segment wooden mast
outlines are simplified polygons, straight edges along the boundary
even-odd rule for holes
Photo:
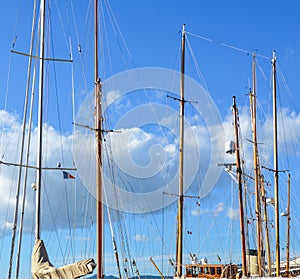
[[[184,82],[185,60],[185,25],[183,25],[182,30],[182,36],[181,47],[182,51],[181,58],[181,68],[180,91],[180,121],[179,126],[180,124],[179,131],[179,180],[178,205],[177,226],[177,230],[176,263],[176,269],[175,276],[179,278],[182,276],[182,252],[183,240],[182,242],[183,234],[183,198],[184,200],[183,193],[183,155],[184,149],[183,151],[184,143],[184,106],[185,102],[184,97]]]
[[[36,240],[40,239],[41,230],[40,226],[41,222],[41,187],[42,165],[42,136],[43,114],[43,104],[44,82],[44,67],[45,49],[44,45],[45,39],[44,31],[45,27],[45,0],[40,1],[40,62],[39,85],[39,92],[38,111],[39,109],[38,116],[38,136],[37,155],[37,163],[36,186],[36,205],[35,228],[35,238]]]
[[[97,264],[98,266],[97,279],[103,278],[103,215],[102,192],[102,110],[101,99],[102,95],[101,88],[101,84],[98,71],[98,16],[98,0],[94,0],[94,57],[95,61],[94,70],[95,86],[94,90],[95,100],[95,123],[96,145],[96,177],[97,209]]]
[[[286,275],[289,276],[289,270],[290,252],[289,250],[290,246],[290,219],[291,221],[290,214],[290,173],[288,173],[288,196],[286,218],[287,216],[287,227],[286,244]]]
[[[240,231],[241,235],[242,255],[242,276],[245,277],[247,276],[246,255],[246,244],[245,235],[244,214],[244,210],[242,194],[242,173],[240,159],[239,141],[238,132],[238,111],[236,105],[236,98],[237,97],[233,96],[233,102],[234,124],[234,131],[236,148],[235,153],[236,151],[236,167],[237,171],[238,189],[238,194],[240,210]]]
[[[278,154],[277,131],[277,100],[276,96],[277,92],[276,87],[276,61],[275,50],[273,53],[272,63],[273,95],[273,126],[274,140],[273,144],[274,152],[274,188],[275,210],[275,225],[276,253],[276,276],[279,277],[280,275],[280,243],[279,220],[279,204],[278,181]]]
[[[258,274],[261,278],[262,274],[262,240],[261,217],[261,198],[260,183],[259,179],[260,173],[258,155],[257,139],[256,118],[256,63],[255,58],[256,60],[255,54],[253,54],[252,67],[252,72],[253,78],[252,86],[253,88],[250,94],[251,113],[252,117],[252,131],[253,153],[254,173],[255,189],[256,203],[255,210],[257,221],[257,245],[258,267]]]

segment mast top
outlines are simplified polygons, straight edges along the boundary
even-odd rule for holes
[[[276,61],[276,51],[274,50],[273,52],[272,63],[275,63]]]

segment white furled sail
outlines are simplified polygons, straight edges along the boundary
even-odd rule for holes
[[[39,239],[36,239],[32,254],[32,279],[50,279],[63,278],[74,279],[92,273],[96,265],[93,259],[91,258],[57,268],[52,265],[48,257],[47,251],[43,241]]]

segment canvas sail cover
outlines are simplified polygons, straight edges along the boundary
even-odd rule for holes
[[[92,273],[96,265],[93,259],[82,260],[72,264],[67,265],[57,268],[54,267],[49,260],[47,252],[43,241],[39,239],[35,241],[35,243],[32,254],[32,279],[64,279],[62,278],[74,279]]]

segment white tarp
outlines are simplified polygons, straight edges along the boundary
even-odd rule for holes
[[[49,260],[47,252],[43,241],[38,239],[35,243],[32,254],[32,279],[64,279],[62,278],[74,279],[92,273],[96,265],[93,259],[82,260],[75,263],[57,268],[54,267]]]

